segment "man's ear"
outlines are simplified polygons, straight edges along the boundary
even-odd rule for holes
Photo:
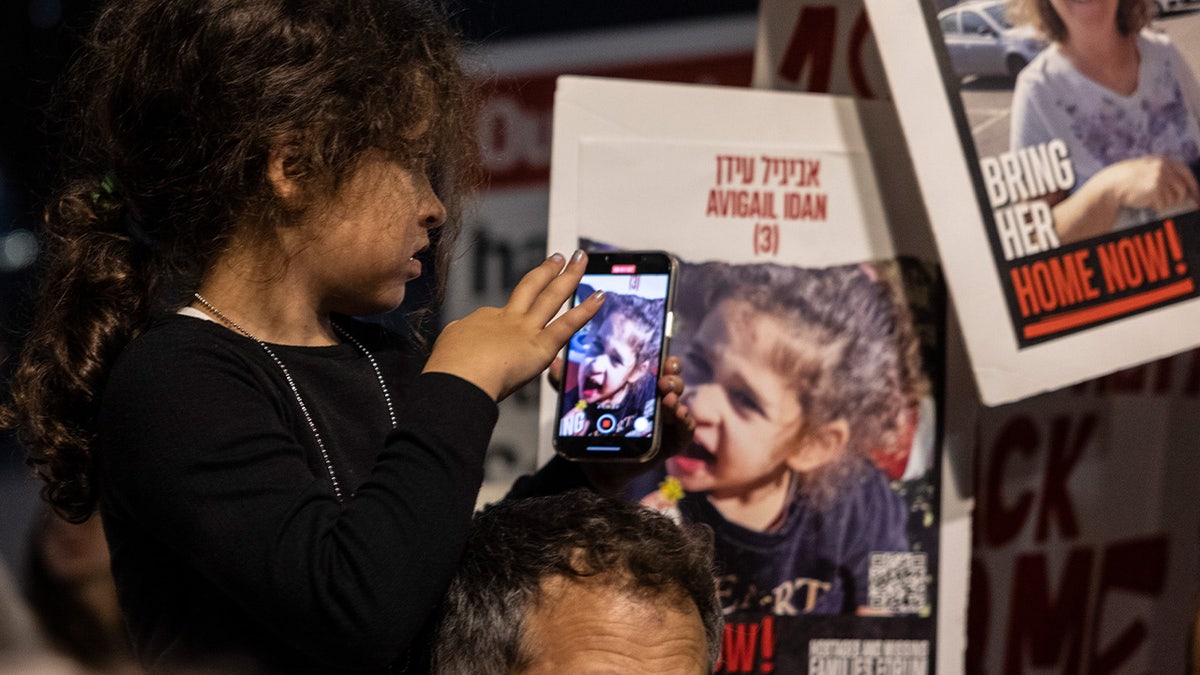
[[[786,460],[788,467],[798,473],[807,473],[839,458],[844,451],[849,439],[849,425],[845,419],[839,418],[806,433],[800,442],[797,449]]]
[[[303,192],[301,186],[294,176],[288,171],[289,167],[295,160],[297,152],[295,146],[285,143],[272,146],[268,154],[267,169],[267,177],[276,196],[289,206],[297,206]]]

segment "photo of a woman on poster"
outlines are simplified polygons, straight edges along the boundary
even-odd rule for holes
[[[1010,145],[1013,152],[1059,139],[1066,144],[1075,175],[1074,188],[1048,196],[1056,231],[1063,244],[1200,208],[1200,86],[1167,34],[1150,29],[1146,0],[1010,0],[1009,17],[1015,23],[1029,22],[1052,43],[1019,73],[1013,94]]]
[[[685,400],[697,424],[693,446],[666,462],[670,478],[642,503],[711,526],[715,532],[719,591],[725,614],[772,616],[889,613],[868,601],[871,554],[911,551],[907,531],[910,507],[876,459],[895,458],[892,449],[903,446],[903,459],[909,456],[918,404],[926,392],[910,312],[877,269],[865,264],[816,269],[767,264],[708,263],[683,267],[677,309],[681,322],[673,352],[684,358]]]

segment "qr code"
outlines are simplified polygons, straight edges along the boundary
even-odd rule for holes
[[[918,553],[876,552],[871,554],[869,572],[868,602],[871,609],[884,610],[895,613],[918,613],[928,608],[927,584],[929,580],[927,574],[926,553]]]

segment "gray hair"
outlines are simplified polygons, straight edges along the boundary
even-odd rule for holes
[[[704,625],[710,667],[718,660],[723,620],[714,585],[712,532],[705,525],[678,525],[663,515],[644,507],[581,489],[559,495],[509,500],[490,506],[475,516],[462,562],[447,594],[434,648],[433,672],[442,675],[505,675],[529,663],[530,656],[523,645],[524,618],[540,598],[543,580],[555,577],[574,579],[601,577],[618,580],[624,591],[655,598],[688,598],[694,603]]]

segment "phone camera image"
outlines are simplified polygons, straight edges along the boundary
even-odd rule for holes
[[[598,290],[606,293],[602,308],[569,342],[559,401],[559,413],[554,447],[570,459],[610,459],[643,460],[656,451],[658,404],[657,383],[666,350],[668,318],[673,292],[675,261],[663,253],[606,253],[590,257],[588,269],[578,287],[575,300],[578,304]]]

